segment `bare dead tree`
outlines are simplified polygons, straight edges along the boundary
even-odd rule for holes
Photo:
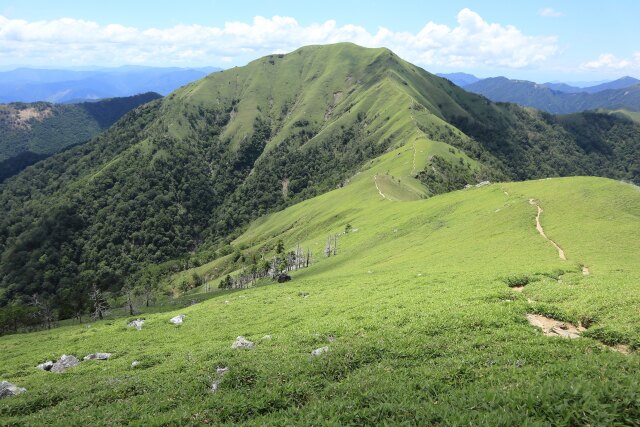
[[[44,299],[37,294],[33,294],[30,298],[29,305],[33,306],[36,310],[36,315],[37,317],[43,325],[46,325],[47,329],[51,329],[54,321],[54,314],[52,306],[49,300]]]
[[[335,257],[337,254],[337,248],[338,238],[338,234],[335,234],[334,237],[333,254]]]
[[[332,253],[331,240],[331,236],[329,236],[327,240],[327,242],[325,246],[324,253],[326,257],[330,257]]]
[[[93,309],[92,316],[95,321],[97,319],[102,320],[107,311],[108,307],[103,294],[94,282],[89,296]]]
[[[130,316],[134,315],[134,292],[133,287],[129,284],[124,284],[126,285],[122,288],[122,292],[126,299],[126,303],[129,313]]]

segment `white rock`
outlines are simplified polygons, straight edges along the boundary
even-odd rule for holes
[[[169,322],[176,325],[180,325],[182,324],[185,317],[186,316],[181,314],[170,319]]]
[[[110,358],[112,354],[113,353],[93,353],[84,357],[83,360],[106,360]]]
[[[238,336],[235,341],[230,348],[235,349],[252,349],[255,345],[255,343],[248,340],[244,337],[242,336]]]
[[[64,372],[67,368],[76,367],[80,362],[76,357],[72,355],[62,355],[60,359],[54,363],[50,370],[52,372],[60,373]]]
[[[141,362],[140,362],[136,360],[134,360],[131,364],[131,368],[134,368],[140,365]]]
[[[212,384],[210,390],[211,393],[215,393],[217,392],[219,388],[220,380],[214,380]]]
[[[128,323],[128,327],[134,327],[138,330],[141,330],[144,323],[144,319],[137,319]]]
[[[313,350],[311,353],[311,356],[315,357],[320,356],[320,355],[329,351],[329,347],[327,346]]]
[[[272,338],[272,336],[270,335],[266,335],[262,337],[261,340],[265,341],[267,340],[271,340]]]
[[[17,386],[13,384],[6,381],[0,381],[0,399],[17,395],[27,391],[26,389]]]
[[[226,374],[229,370],[229,368],[227,367],[219,367],[216,369],[216,373],[219,375],[223,375]]]
[[[54,362],[52,361],[47,361],[38,365],[37,364],[37,368],[45,371],[50,371],[54,364]]]

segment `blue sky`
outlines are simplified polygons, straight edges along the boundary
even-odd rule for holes
[[[0,67],[32,66],[57,68],[79,66],[115,66],[124,64],[228,67],[243,64],[265,54],[290,51],[304,44],[351,41],[368,46],[387,46],[405,58],[433,72],[466,71],[482,76],[501,75],[538,81],[558,80],[577,81],[595,81],[626,75],[640,76],[640,1],[622,0],[607,2],[588,0],[526,1],[326,1],[314,2],[292,1],[153,1],[139,0],[99,2],[91,1],[0,0]]]

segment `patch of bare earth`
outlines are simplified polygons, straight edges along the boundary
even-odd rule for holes
[[[7,105],[1,107],[2,113],[4,116],[3,121],[7,121],[13,128],[20,129],[30,129],[32,119],[40,122],[54,114],[53,111],[50,107],[34,107],[16,108],[11,105]]]
[[[527,318],[530,324],[541,329],[546,336],[558,336],[571,339],[578,338],[585,328],[581,326],[576,326],[566,322],[562,322],[551,318],[536,314],[527,314]]]
[[[577,326],[567,322],[557,321],[559,320],[536,314],[527,314],[527,319],[532,326],[539,328],[542,330],[545,336],[568,338],[571,339],[579,338],[581,333],[587,329],[580,325]],[[610,345],[599,343],[603,346],[613,351],[627,355],[631,353],[631,348],[627,345],[622,344]]]

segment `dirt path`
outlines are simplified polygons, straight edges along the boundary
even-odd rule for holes
[[[411,174],[412,176],[415,175],[416,163],[416,155],[417,149],[415,139],[413,142],[413,155],[412,170]],[[414,122],[415,124],[415,120],[414,118]]]
[[[384,195],[380,189],[377,182],[377,175],[374,176],[374,181],[376,188],[378,192],[384,199],[392,201],[391,200],[391,199]]]
[[[559,257],[563,260],[567,260],[566,256],[563,250],[556,242],[551,239],[547,237],[542,226],[540,222],[540,217],[543,212],[543,210],[535,200],[536,199],[529,199],[529,203],[536,206],[537,208],[536,224],[536,228],[540,235],[546,239],[555,247],[558,252]]]

